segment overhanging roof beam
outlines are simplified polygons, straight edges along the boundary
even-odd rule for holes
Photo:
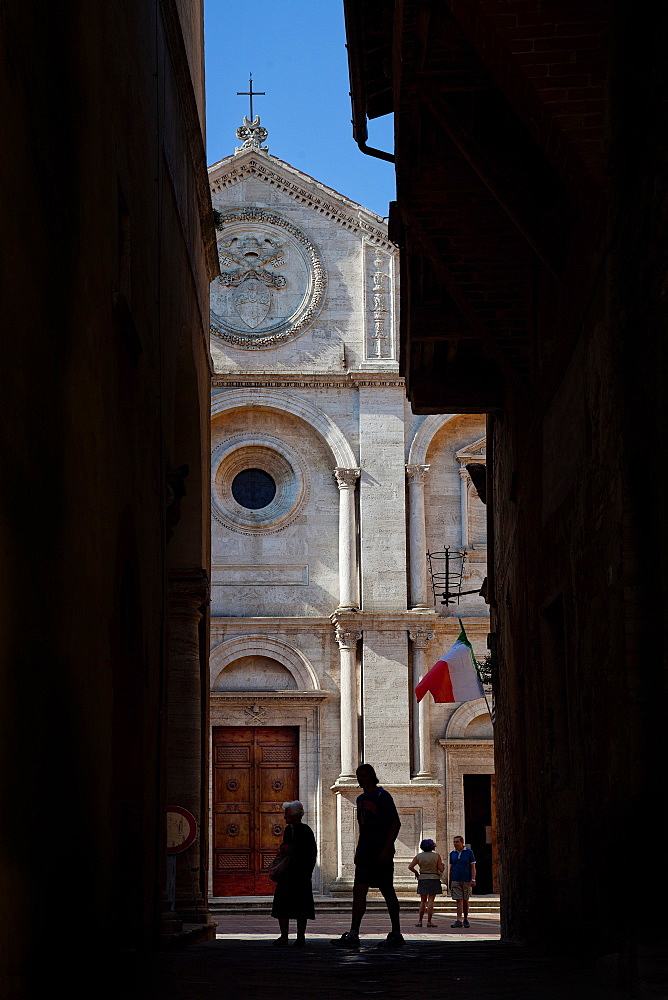
[[[517,210],[503,192],[501,184],[494,176],[493,168],[489,166],[488,159],[473,138],[455,124],[457,115],[447,99],[440,95],[438,102],[434,100],[433,95],[423,84],[416,88],[421,101],[449,138],[529,245],[559,283],[563,281],[562,267],[556,256],[547,248],[545,239],[540,237],[536,231],[536,227],[528,222],[526,214]]]

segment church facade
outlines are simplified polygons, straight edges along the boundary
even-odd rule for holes
[[[436,706],[428,695],[418,707],[413,687],[460,633],[460,616],[478,656],[485,657],[489,610],[478,592],[486,573],[486,513],[465,466],[485,463],[485,419],[478,414],[413,415],[398,370],[398,253],[381,218],[268,153],[265,131],[256,117],[237,130],[242,146],[209,169],[221,273],[211,284],[212,422],[212,601],[210,675],[211,775],[210,891],[213,897],[269,894],[274,887],[265,873],[283,834],[281,802],[301,798],[318,843],[317,892],[349,891],[354,873],[356,766],[363,760],[375,765],[382,785],[392,792],[402,820],[395,865],[398,889],[415,890],[407,866],[423,837],[435,837],[441,851],[461,832],[480,854],[480,891],[493,892],[493,759],[491,722],[485,700]],[[445,547],[449,548],[450,591],[462,592],[459,603],[441,604]]]

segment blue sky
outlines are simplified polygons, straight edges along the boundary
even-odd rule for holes
[[[362,154],[352,138],[349,89],[342,0],[205,0],[205,50],[207,85],[207,159],[210,164],[233,152],[238,142],[234,132],[248,110],[248,97],[237,97],[235,92],[248,90],[249,71],[253,72],[253,89],[267,94],[254,100],[254,109],[269,132],[269,152],[384,217],[388,214],[388,202],[394,198],[394,165]],[[391,115],[369,124],[370,144],[391,152],[393,146]]]

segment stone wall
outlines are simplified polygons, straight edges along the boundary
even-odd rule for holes
[[[217,263],[206,255],[213,233],[197,102],[184,47],[201,81],[202,38],[182,35],[177,5],[158,1],[131,5],[11,2],[3,8],[2,96],[5,152],[0,165],[0,219],[9,255],[3,281],[3,413],[0,429],[5,467],[2,509],[2,714],[0,744],[2,813],[8,820],[0,851],[3,905],[0,929],[3,980],[13,997],[35,996],[62,980],[74,994],[90,986],[90,974],[110,982],[122,954],[153,946],[161,939],[165,884],[165,809],[168,791],[164,719],[169,703],[169,667],[166,655],[167,564],[208,572],[208,476],[203,476],[202,455],[208,456],[208,375],[208,284]],[[188,463],[184,498],[167,474]],[[39,933],[45,907],[54,915],[48,933]],[[204,705],[197,691],[194,706],[199,725]],[[201,23],[201,4],[193,3],[189,16]],[[203,781],[201,754],[192,782]]]

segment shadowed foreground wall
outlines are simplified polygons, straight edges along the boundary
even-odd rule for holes
[[[173,761],[169,760],[170,676],[166,629],[168,575],[198,575],[206,626],[208,557],[208,414],[208,284],[216,266],[208,254],[213,235],[199,115],[203,110],[200,4],[189,4],[183,33],[175,2],[43,4],[11,1],[0,12],[0,101],[4,111],[0,166],[0,230],[2,234],[2,475],[0,587],[0,812],[1,971],[8,995],[31,996],[43,974],[53,984],[64,974],[70,991],[91,962],[98,971],[115,969],[116,956],[155,944],[161,938],[165,879],[164,811]],[[189,465],[180,511],[167,485],[170,472]],[[191,779],[206,788],[202,768]],[[206,712],[199,696],[194,711]]]
[[[625,881],[630,870],[641,878],[640,895],[665,895],[666,865],[646,863],[662,840],[665,817],[666,592],[668,587],[665,458],[668,434],[665,406],[668,191],[666,184],[666,15],[663,9],[646,18],[628,4],[561,0],[450,0],[436,3],[346,3],[355,137],[364,141],[367,119],[394,111],[397,200],[390,208],[390,233],[402,246],[402,366],[413,408],[420,413],[487,411],[488,518],[494,556],[488,587],[495,666],[497,795],[502,871],[502,934],[604,964],[623,982],[643,977],[643,965],[666,946],[665,914],[647,927]],[[628,860],[643,855],[639,871]]]

